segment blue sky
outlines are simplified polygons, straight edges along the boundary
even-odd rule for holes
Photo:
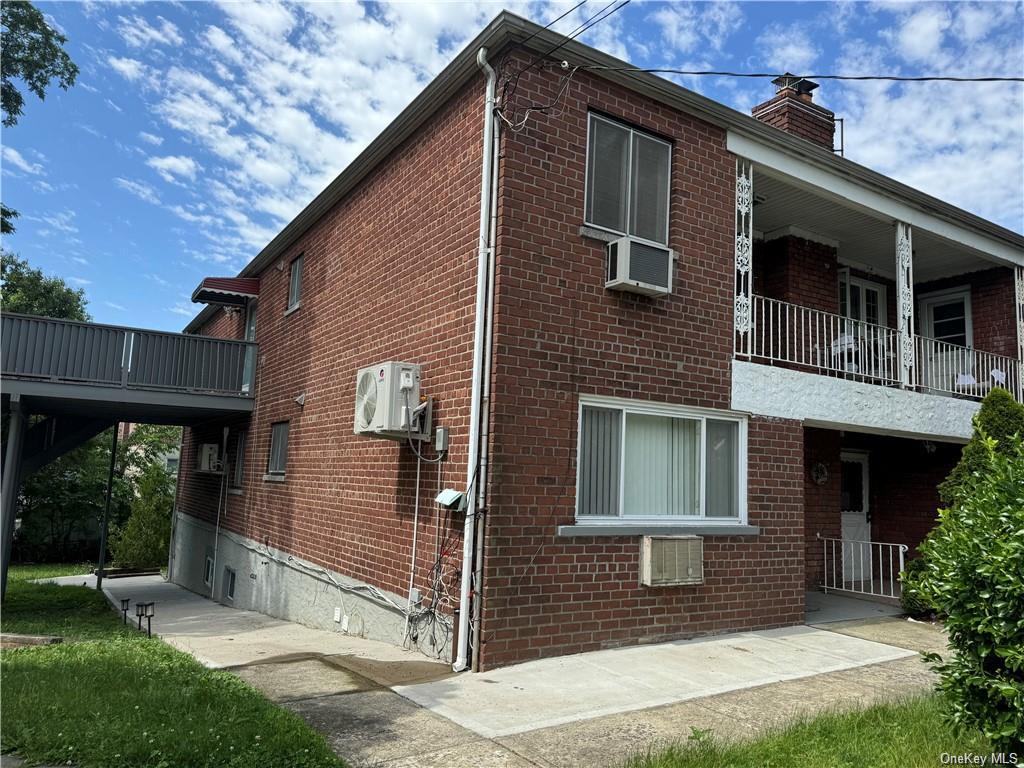
[[[396,4],[318,3],[312,4],[171,2],[41,3],[37,4],[69,38],[68,49],[82,72],[70,92],[51,91],[44,103],[27,94],[25,114],[14,128],[3,130],[2,200],[22,212],[15,232],[3,244],[46,271],[85,289],[97,321],[177,330],[199,309],[188,298],[202,276],[234,274],[344,167],[503,6],[545,24],[575,3],[418,3]],[[863,74],[1021,75],[1024,68],[1024,3],[660,3],[635,1],[580,39],[637,64],[652,67]],[[1019,84],[826,84],[815,95],[846,120],[846,156],[1017,231],[1024,229],[1024,88]],[[768,81],[681,77],[681,83],[743,111],[772,95]],[[567,32],[605,5],[604,0],[592,0],[553,27]]]

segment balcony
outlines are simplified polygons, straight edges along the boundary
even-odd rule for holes
[[[850,381],[970,400],[980,400],[994,387],[1003,387],[1022,402],[1021,362],[1017,359],[912,334],[912,358],[907,381],[903,375],[899,357],[900,333],[895,329],[754,294],[751,298],[749,332],[738,337],[736,356],[742,359]]]
[[[102,415],[121,420],[185,423],[226,414],[251,412],[257,348],[249,342],[11,314],[2,315],[2,374],[5,399],[13,395],[31,399],[40,412],[66,412]]]

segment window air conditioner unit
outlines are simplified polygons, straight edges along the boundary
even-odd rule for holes
[[[198,457],[199,463],[199,471],[208,472],[220,472],[222,469],[219,453],[219,446],[214,443],[200,444]]]
[[[360,435],[401,440],[406,440],[411,430],[414,439],[422,439],[421,432],[429,432],[423,410],[417,411],[420,406],[420,365],[400,362],[385,362],[358,370],[356,381],[354,424],[354,433]]]
[[[607,244],[607,277],[605,287],[611,289],[631,292],[649,296],[663,296],[671,293],[673,268],[675,255],[673,249],[641,242],[629,237],[623,237]]]
[[[652,587],[678,585],[695,585],[704,583],[703,570],[703,538],[696,536],[643,536],[641,543],[640,567],[641,571],[641,585]]]

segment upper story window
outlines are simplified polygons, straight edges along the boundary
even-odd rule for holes
[[[664,245],[668,243],[668,223],[671,145],[663,140],[592,113],[589,117],[585,217],[584,223],[622,234],[626,234]]]
[[[733,415],[657,404],[595,399],[581,400],[578,460],[577,517],[579,523],[640,522],[679,524],[688,520],[737,524],[746,518],[746,419]]]
[[[291,262],[289,277],[289,286],[287,312],[300,306],[301,291],[302,285],[304,256],[301,254]]]

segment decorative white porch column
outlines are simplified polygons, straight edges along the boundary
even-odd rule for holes
[[[753,164],[744,158],[737,158],[736,167],[735,242],[735,295],[734,310],[735,342],[737,354],[750,355],[749,336],[751,314],[753,221]]]
[[[1018,266],[1015,269],[1015,312],[1017,331],[1018,359],[1017,392],[1017,401],[1024,404],[1024,355],[1024,267]]]
[[[901,387],[906,387],[912,384],[915,361],[914,328],[913,266],[912,233],[911,226],[904,222],[896,221],[896,279],[898,332],[899,336],[899,366]]]

